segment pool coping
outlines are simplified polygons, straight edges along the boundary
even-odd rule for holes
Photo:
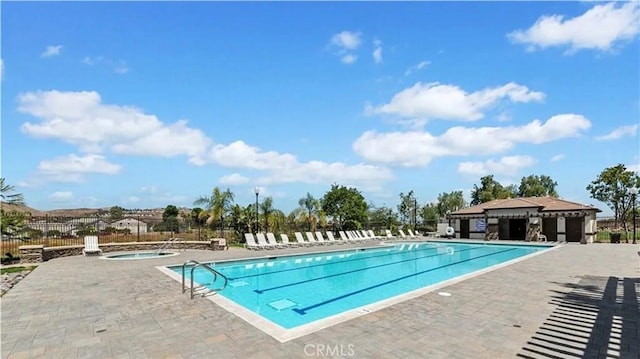
[[[466,274],[386,299],[337,314],[289,329],[283,327],[245,308],[229,299],[215,293],[208,295],[201,295],[209,300],[280,342],[284,343],[313,333],[389,307],[424,295],[440,289],[528,259],[548,252],[563,247],[563,243],[540,245],[547,248],[539,251]],[[311,255],[345,251],[356,251],[368,248],[380,248],[381,244],[386,245],[386,243],[381,243],[375,246],[318,252],[314,251],[291,254],[285,254],[275,257],[285,257]],[[156,266],[155,268],[182,284],[182,276],[167,267],[178,266],[182,264]],[[218,261],[214,263],[223,263],[271,258],[272,256],[262,256]],[[405,242],[409,243],[416,242],[425,243],[442,241],[418,240],[409,240],[389,243],[393,245]],[[449,241],[449,243],[463,244],[476,242],[470,241],[455,242]],[[186,280],[183,289],[190,289],[190,283]],[[500,245],[507,245],[518,246],[514,243],[500,243]],[[492,244],[485,241],[477,241],[477,243]],[[194,287],[201,286],[198,282],[194,282]],[[535,244],[530,246],[539,246]]]
[[[150,259],[165,258],[174,257],[182,254],[181,252],[169,251],[163,251],[163,253],[170,253],[170,254],[159,256],[154,256],[135,258],[110,258],[110,256],[114,256],[130,254],[139,253],[153,253],[153,251],[141,251],[125,251],[111,252],[108,254],[99,257],[103,260],[113,260],[117,261],[128,260],[141,260]]]

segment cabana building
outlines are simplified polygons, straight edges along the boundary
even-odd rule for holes
[[[596,213],[601,212],[598,208],[552,197],[523,197],[497,200],[459,210],[450,214],[449,225],[454,228],[456,238],[495,240],[511,240],[534,241],[544,238],[549,241],[591,243],[595,240],[597,231]]]

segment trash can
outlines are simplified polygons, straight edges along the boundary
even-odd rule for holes
[[[614,233],[610,233],[610,243],[620,243],[621,239],[621,233],[615,232]]]

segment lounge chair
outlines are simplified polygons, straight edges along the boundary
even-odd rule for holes
[[[268,249],[272,249],[276,248],[276,245],[273,245],[268,243],[264,233],[261,232],[256,234],[256,239],[257,237],[258,244],[264,248]]]
[[[409,237],[413,238],[417,238],[417,236],[413,233],[411,229],[408,229],[407,231],[409,235]]]
[[[342,244],[347,243],[343,240],[336,240],[333,233],[334,232],[328,231],[326,233],[328,240],[328,242],[336,244]]]
[[[290,242],[287,234],[280,234],[282,244],[291,247],[297,247],[301,245],[300,243],[294,242]]]
[[[246,233],[244,234],[246,243],[245,244],[245,248],[249,249],[250,250],[257,249],[261,249],[265,248],[263,247],[257,243],[252,233]]]
[[[392,234],[391,230],[387,229],[385,231],[387,239],[388,238],[397,238]]]
[[[269,246],[270,245],[277,248],[283,248],[287,246],[282,243],[277,242],[275,235],[271,232],[268,232],[266,235]]]
[[[294,234],[298,243],[305,246],[311,246],[315,244],[305,240],[301,232],[295,232]]]
[[[320,244],[315,238],[312,232],[305,232],[306,237],[307,241],[313,245],[316,245]]]
[[[547,237],[546,235],[542,233],[538,233],[537,236],[537,241],[542,242],[547,242]]]
[[[373,239],[379,239],[382,238],[376,235],[375,234],[373,230],[368,230],[369,236]]]
[[[402,232],[404,231],[400,229],[398,231],[401,237],[404,238],[408,238],[408,236],[404,234],[406,233]]]
[[[345,243],[349,241],[349,239],[345,232],[346,231],[339,231],[339,235],[341,238],[341,240],[345,242]]]
[[[330,242],[325,240],[321,232],[320,231],[316,231],[315,233],[318,243],[324,245],[329,244],[333,244]]]
[[[85,246],[83,250],[83,254],[86,256],[96,255],[100,256],[102,252],[98,244],[98,237],[96,236],[85,236],[84,239],[84,244]]]

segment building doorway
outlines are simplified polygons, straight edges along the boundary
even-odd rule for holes
[[[548,241],[556,241],[558,240],[557,235],[557,218],[555,217],[553,218],[543,218],[542,223],[542,233],[546,236]]]
[[[569,242],[581,242],[583,235],[583,224],[584,218],[582,217],[578,218],[574,217],[568,217],[565,219],[566,241]]]
[[[526,236],[526,219],[509,219],[509,240],[525,240]]]

